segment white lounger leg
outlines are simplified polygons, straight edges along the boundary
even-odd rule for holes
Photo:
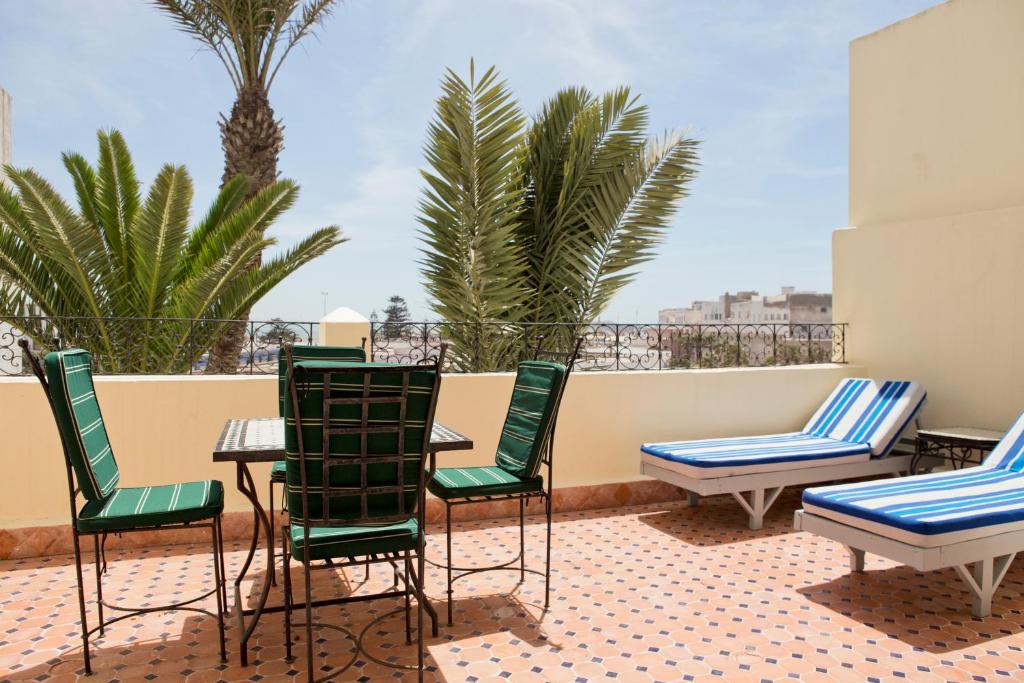
[[[956,571],[968,586],[973,595],[972,612],[975,617],[983,618],[990,615],[993,594],[1003,579],[1016,553],[1011,553],[1006,555],[981,560],[973,564],[973,571],[969,570],[968,565],[959,565],[955,566]]]
[[[733,492],[733,496],[749,515],[749,529],[758,530],[762,529],[764,516],[777,499],[784,487],[780,486],[766,489],[756,489],[748,493],[750,497],[749,502],[745,493]]]
[[[845,546],[850,554],[851,571],[857,573],[863,573],[865,570],[865,551],[860,549],[854,548],[850,546]]]
[[[700,500],[700,496],[698,493],[691,491],[687,491],[688,503],[689,507],[695,507],[699,505]]]

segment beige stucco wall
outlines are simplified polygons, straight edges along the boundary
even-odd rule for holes
[[[564,486],[640,480],[638,448],[641,442],[722,435],[741,435],[798,428],[840,379],[858,371],[850,366],[805,366],[787,368],[645,372],[577,373],[570,382],[558,426],[555,486]],[[228,510],[247,510],[247,504],[235,490],[233,465],[212,463],[210,453],[226,418],[276,415],[276,380],[272,377],[101,377],[96,380],[97,391],[125,486],[213,478],[222,479],[228,489]],[[5,495],[0,498],[0,528],[66,523],[68,513],[64,470],[57,433],[45,399],[35,379],[0,379],[0,433],[4,434],[0,471],[6,472]],[[479,375],[444,375],[437,419],[475,438],[477,448],[471,452],[440,455],[441,467],[491,463],[514,378],[509,374]],[[267,482],[267,465],[253,470],[258,483]]]
[[[1021,175],[1024,146],[1024,3],[1019,0],[952,0],[854,41],[850,44],[850,170],[849,225],[861,226],[1024,205],[1024,183]]]
[[[837,231],[832,235],[836,319],[847,321],[847,359],[866,367],[872,376],[920,380],[930,395],[922,419],[927,426],[969,425],[1004,430],[1024,409],[1024,321],[1019,302],[1024,301],[1024,207],[1004,209]]]
[[[834,319],[848,323],[847,360],[864,366],[872,376],[913,378],[923,382],[931,397],[922,419],[928,425],[966,424],[1004,430],[1024,408],[1024,359],[1020,305],[1024,289],[1024,3],[1019,0],[954,0],[852,42],[850,51],[850,224],[857,227],[836,231],[833,238]]]

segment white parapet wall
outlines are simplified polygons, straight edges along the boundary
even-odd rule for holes
[[[639,480],[639,447],[641,442],[797,430],[841,378],[858,373],[858,369],[844,364],[777,368],[620,372],[579,372],[571,378],[557,427],[555,487],[586,486]],[[228,511],[248,510],[248,504],[235,489],[235,467],[211,462],[211,452],[226,419],[277,415],[277,384],[275,376],[208,377],[204,376],[121,376],[96,378],[96,389],[125,486],[218,478],[226,484]],[[0,432],[3,436],[0,465],[5,475],[5,495],[0,498],[0,530],[68,523],[67,487],[58,435],[42,390],[34,378],[0,378]],[[442,383],[437,419],[475,439],[474,451],[439,455],[441,467],[491,464],[515,377],[511,373],[445,374]],[[269,467],[259,466],[252,469],[261,493],[265,490]]]

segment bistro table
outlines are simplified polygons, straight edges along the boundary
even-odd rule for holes
[[[256,605],[251,608],[242,608],[241,585],[255,555],[261,528],[269,540],[271,521],[259,500],[249,467],[251,463],[273,462],[285,458],[284,423],[283,418],[228,419],[213,452],[213,462],[234,462],[236,466],[236,487],[252,504],[254,512],[253,536],[249,551],[238,577],[234,580],[236,605],[240,630],[240,654],[242,666],[248,665],[247,644],[262,614],[284,611],[284,605],[267,607],[274,569],[274,549],[267,543],[268,569]],[[473,449],[473,441],[466,436],[435,422],[432,431],[428,450],[431,454],[446,451]],[[432,620],[434,636],[437,632],[437,613],[428,601],[424,606]],[[313,606],[318,606],[321,601],[313,601]],[[297,607],[305,606],[300,602]]]
[[[994,449],[1003,436],[1004,432],[968,427],[943,427],[945,428],[921,429],[917,430],[915,454],[911,462],[911,474],[916,474],[921,461],[926,458],[936,458],[950,462],[953,469],[961,469],[968,465],[979,465],[983,461],[984,455]],[[971,457],[977,452],[977,458]]]

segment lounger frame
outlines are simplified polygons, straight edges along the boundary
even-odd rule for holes
[[[911,454],[893,453],[887,456],[863,461],[833,465],[824,465],[784,470],[718,477],[694,478],[643,460],[641,462],[641,473],[661,480],[684,489],[689,493],[689,502],[691,506],[697,505],[700,497],[726,493],[731,494],[749,515],[749,527],[753,530],[762,529],[764,517],[785,487],[877,476],[897,475],[909,472],[912,458]]]
[[[851,572],[864,572],[866,552],[882,556],[921,571],[929,571],[954,567],[972,595],[972,612],[975,617],[983,618],[991,615],[992,599],[1016,554],[1024,550],[1024,530],[999,533],[986,537],[932,547],[921,547],[895,540],[882,535],[861,529],[803,510],[796,510],[794,517],[794,527],[841,543],[849,550],[851,561]]]

